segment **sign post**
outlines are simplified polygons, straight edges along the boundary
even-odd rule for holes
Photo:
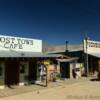
[[[88,61],[88,38],[86,36],[86,66],[87,76],[87,78],[89,74]]]

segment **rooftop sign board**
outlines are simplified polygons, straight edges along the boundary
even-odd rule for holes
[[[42,40],[33,39],[27,38],[23,38],[10,36],[6,36],[0,35],[0,50],[5,50],[6,51],[13,50],[17,51],[32,52],[42,52]]]
[[[84,40],[84,52],[89,54],[96,53],[100,53],[100,42],[96,41],[88,40]]]

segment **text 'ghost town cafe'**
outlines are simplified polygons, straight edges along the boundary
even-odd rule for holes
[[[29,39],[18,38],[12,37],[0,37],[0,42],[4,48],[13,49],[19,48],[17,49],[23,49],[23,45],[33,45],[33,40]]]

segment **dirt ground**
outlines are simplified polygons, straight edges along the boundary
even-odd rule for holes
[[[98,81],[92,81],[94,82],[88,81],[84,81],[86,82],[80,82],[69,85],[64,84],[61,86],[51,88],[43,89],[44,90],[39,90],[35,91],[22,94],[12,96],[1,98],[0,99],[1,100],[100,100],[100,82]]]

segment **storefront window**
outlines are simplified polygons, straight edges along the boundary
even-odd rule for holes
[[[20,73],[25,73],[25,67],[22,63],[20,66]]]
[[[0,66],[0,76],[2,76],[2,66]]]

